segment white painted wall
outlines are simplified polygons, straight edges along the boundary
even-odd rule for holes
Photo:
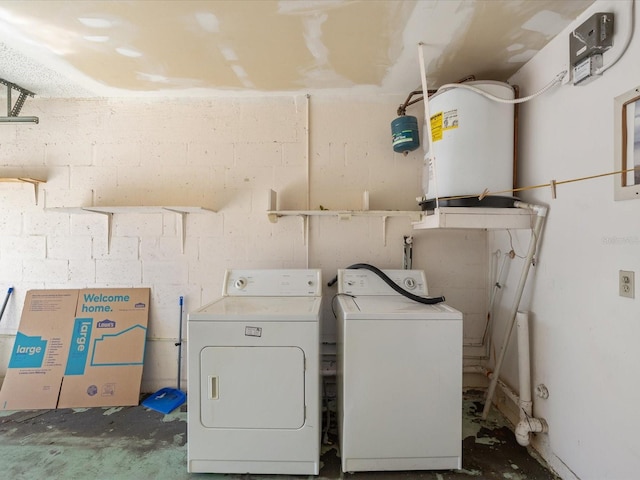
[[[531,190],[520,195],[527,202],[549,205],[549,213],[538,254],[521,307],[531,312],[533,385],[546,384],[550,393],[548,400],[535,399],[534,416],[545,418],[549,424],[549,435],[538,435],[534,443],[551,465],[565,478],[626,480],[638,477],[640,466],[639,417],[637,410],[640,400],[639,368],[640,362],[640,291],[636,285],[635,299],[618,297],[618,270],[633,270],[640,277],[640,199],[621,202],[613,201],[613,177],[607,177],[557,186],[557,199],[552,199],[550,188]],[[614,97],[640,85],[640,35],[637,31],[632,43],[621,60],[600,78],[585,86],[562,86],[522,106],[520,117],[520,186],[535,185],[606,173],[614,170],[614,133],[613,129]],[[568,33],[595,12],[613,11],[616,16],[615,49],[623,44],[629,1],[598,1],[569,29],[553,41],[514,76],[512,82],[521,86],[523,96],[535,92],[562,70],[568,55]],[[496,344],[501,345],[505,322],[523,262],[517,257],[511,265],[496,324]],[[502,377],[513,386],[517,386],[517,378],[514,334]],[[490,235],[490,250],[508,252],[512,245],[505,231]],[[529,243],[529,232],[512,232],[514,251],[523,256]],[[640,10],[636,7],[635,17],[636,31],[640,22]]]
[[[418,210],[415,198],[421,194],[422,152],[417,150],[405,157],[392,151],[389,125],[405,96],[311,99],[308,107],[306,96],[199,100],[28,100],[22,114],[40,116],[40,124],[0,125],[0,177],[31,176],[48,180],[41,186],[37,206],[30,185],[0,183],[0,295],[10,286],[16,287],[0,325],[0,375],[5,371],[27,289],[48,288],[123,287],[151,286],[152,298],[143,392],[175,384],[180,294],[185,296],[187,312],[219,297],[225,268],[322,268],[326,281],[335,275],[336,270],[361,261],[383,268],[402,268],[402,236],[414,235],[414,267],[426,269],[433,294],[445,294],[450,302],[468,313],[467,335],[475,334],[474,319],[483,318],[486,241],[483,232],[413,232],[408,218],[388,218],[385,239],[381,218],[310,218],[307,242],[299,217],[285,217],[272,225],[266,215],[268,189],[278,191],[281,209],[360,209],[363,190],[370,191],[370,209]],[[175,214],[115,214],[111,250],[107,251],[107,220],[100,214],[69,214],[49,209],[93,205],[112,206],[169,205],[201,206],[218,212],[188,215],[185,248],[181,254]],[[325,340],[331,340],[336,329],[327,301],[321,325]],[[420,105],[408,111],[422,118]],[[336,291],[325,287],[327,298]],[[310,137],[306,136],[308,111]]]

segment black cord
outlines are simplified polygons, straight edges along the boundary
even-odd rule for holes
[[[337,314],[336,314],[334,302],[337,297],[341,295],[347,296],[352,298],[356,298],[356,296],[350,294],[344,293],[336,293],[332,298],[331,303],[331,307],[334,318],[338,319],[337,318]]]
[[[407,291],[400,287],[383,272],[376,267],[369,264],[359,263],[348,266],[347,269],[365,269],[371,271],[377,275],[395,291],[400,294],[416,302],[431,305],[444,302],[445,300],[444,296],[436,297],[424,297],[418,296]],[[328,286],[333,286],[337,281],[337,275],[328,284]]]

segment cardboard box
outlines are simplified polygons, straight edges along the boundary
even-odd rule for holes
[[[18,332],[0,395],[0,410],[18,410],[139,405],[139,399],[148,320],[150,292],[148,288],[127,289],[32,290],[27,293]]]

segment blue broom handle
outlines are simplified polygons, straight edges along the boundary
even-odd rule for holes
[[[184,297],[180,295],[179,300],[180,311],[179,322],[179,330],[178,341],[176,344],[178,347],[178,362],[177,383],[177,389],[180,390],[181,384],[181,370],[182,348],[182,329],[183,313]]]
[[[9,287],[1,310],[0,311],[0,320],[1,320],[5,310],[6,306],[11,295],[13,291],[13,287]]]

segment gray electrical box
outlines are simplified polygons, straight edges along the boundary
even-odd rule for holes
[[[601,54],[613,46],[614,20],[614,13],[599,12],[594,14],[582,24],[570,33],[570,49],[571,65],[574,66],[584,59],[593,55]]]

